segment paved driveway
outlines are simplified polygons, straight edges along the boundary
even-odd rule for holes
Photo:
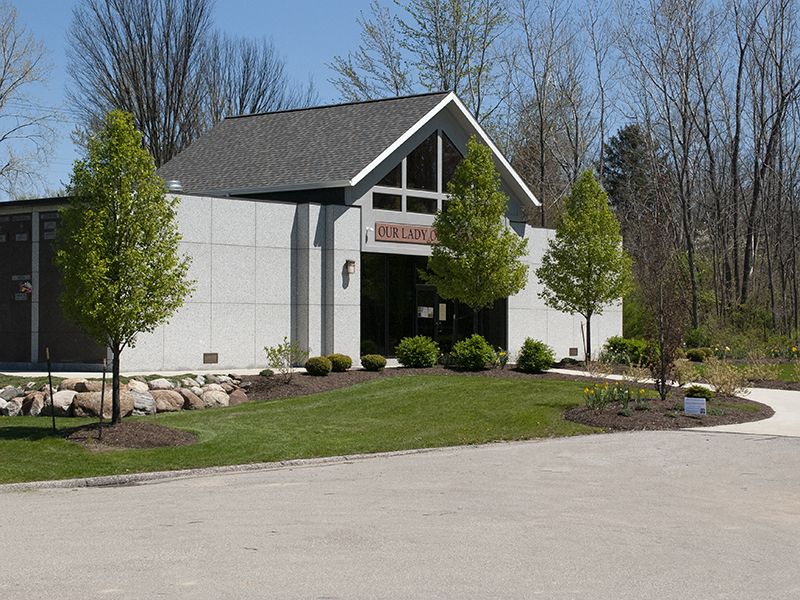
[[[614,434],[454,449],[245,473],[182,478],[125,487],[36,490],[0,493],[0,598],[438,598],[800,598],[800,438],[685,431]]]

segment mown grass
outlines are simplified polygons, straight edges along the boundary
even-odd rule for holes
[[[231,408],[161,414],[139,418],[197,434],[199,442],[190,446],[144,450],[118,450],[94,454],[83,447],[51,436],[52,418],[20,417],[0,419],[0,483],[58,479],[190,468],[457,445],[591,433],[599,430],[562,420],[562,411],[583,401],[583,384],[569,381],[420,375],[378,379],[345,389],[305,397],[250,403]],[[55,421],[58,429],[78,426],[88,421],[62,418]]]

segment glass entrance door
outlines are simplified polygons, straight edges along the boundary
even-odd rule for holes
[[[440,298],[435,287],[417,284],[416,289],[416,306],[415,335],[425,335],[439,343],[441,352],[449,352],[452,348],[454,337],[454,326],[455,320],[454,303]]]

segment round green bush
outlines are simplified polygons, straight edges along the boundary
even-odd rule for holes
[[[686,351],[686,358],[693,362],[703,362],[706,356],[702,349],[698,348],[693,348],[695,349],[690,349]]]
[[[265,369],[261,371],[260,371],[259,375],[265,377],[271,377],[275,374],[274,373],[271,369]]]
[[[307,360],[305,364],[305,368],[308,374],[315,376],[326,376],[332,369],[331,361],[325,357],[319,356],[317,357],[312,357]]]
[[[361,365],[365,370],[379,372],[383,370],[387,362],[383,356],[376,354],[369,354],[361,357]]]
[[[352,360],[349,356],[341,354],[332,354],[327,356],[327,358],[331,363],[333,372],[342,372],[346,371],[352,367]]]
[[[414,337],[409,337],[403,338],[395,348],[396,357],[401,364],[406,367],[417,368],[424,368],[433,366],[437,362],[439,355],[439,351],[438,344],[428,337],[421,335]]]
[[[708,347],[702,347],[698,349],[701,350],[706,358],[710,358],[710,357],[714,356],[714,352]]]
[[[686,391],[685,396],[695,398],[703,398],[707,400],[712,400],[715,394],[709,389],[705,387],[698,385],[691,385]]]
[[[453,348],[453,355],[458,365],[472,371],[482,370],[488,365],[493,363],[495,359],[495,354],[493,350],[483,337],[474,333],[471,337],[456,343]]]
[[[553,366],[554,360],[554,353],[552,349],[542,341],[526,338],[518,357],[517,364],[517,368],[526,373],[539,373],[547,370]]]

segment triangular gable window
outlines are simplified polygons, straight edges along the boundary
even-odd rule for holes
[[[438,192],[437,178],[438,173],[437,158],[438,152],[437,145],[438,132],[434,132],[407,156],[407,188],[412,189]]]

